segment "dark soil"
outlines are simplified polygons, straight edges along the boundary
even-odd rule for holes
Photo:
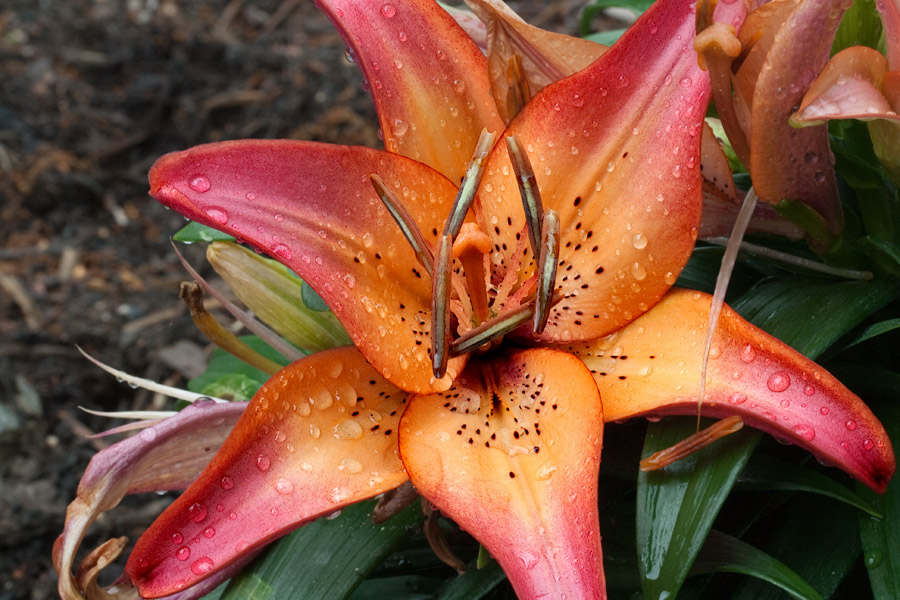
[[[65,508],[91,455],[112,441],[86,437],[120,423],[81,412],[79,406],[100,410],[169,408],[166,399],[122,385],[79,356],[76,345],[105,362],[133,374],[180,387],[202,367],[208,350],[177,298],[178,283],[186,278],[167,239],[185,222],[147,197],[146,172],[160,154],[209,141],[249,137],[287,137],[379,147],[375,115],[355,67],[344,59],[341,38],[311,3],[298,0],[205,0],[185,3],[172,0],[6,0],[0,10],[0,413],[0,600],[57,598],[50,556],[52,543],[63,527]],[[133,500],[96,523],[86,543],[88,547],[118,534],[135,538],[169,500],[145,497]],[[512,4],[528,21],[549,29],[574,33],[581,2],[568,0],[546,6],[539,2]],[[201,266],[202,249],[188,248],[188,258]]]

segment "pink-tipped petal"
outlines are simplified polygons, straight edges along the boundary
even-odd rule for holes
[[[209,467],[157,520],[138,541],[125,569],[145,597],[160,597],[191,586],[274,539],[307,522],[399,486],[408,479],[397,451],[397,428],[407,394],[378,375],[355,349],[347,347],[317,353],[284,368],[262,387]]]
[[[792,122],[800,124],[817,124],[830,119],[845,119],[849,118],[869,120],[876,118],[889,118],[900,120],[900,116],[893,111],[890,104],[881,91],[881,84],[888,67],[888,61],[882,54],[871,48],[860,46],[854,46],[841,51],[832,58],[804,96],[800,108],[791,118]]]
[[[712,342],[702,414],[715,417],[738,415],[749,425],[807,449],[824,462],[837,466],[879,492],[884,490],[895,469],[894,452],[883,426],[861,400],[824,369],[781,342],[753,326],[726,306],[723,310]],[[697,414],[701,366],[711,296],[688,290],[673,290],[655,308],[627,327],[605,339],[570,348],[592,370],[603,398],[605,419],[612,422],[640,415]]]
[[[79,566],[77,577],[72,572],[76,554],[90,525],[103,513],[117,506],[125,495],[164,490],[180,490],[186,488],[207,465],[246,407],[243,403],[216,404],[210,401],[198,401],[180,412],[133,436],[106,448],[93,457],[80,482],[76,499],[68,506],[64,531],[54,544],[53,560],[59,579],[58,591],[63,600],[82,600],[90,587],[97,587],[96,578],[100,570],[111,561],[101,560],[103,556],[118,555],[124,547],[111,548],[106,544]],[[86,580],[83,573],[91,573]]]
[[[549,84],[572,74],[586,67],[606,51],[608,47],[584,39],[546,31],[528,24],[500,0],[467,0],[467,4],[487,26],[488,66],[492,92],[501,114],[507,123],[516,116],[517,110],[513,110],[508,99],[510,84],[507,75],[511,58],[520,57],[525,78],[532,96]]]
[[[557,598],[605,598],[597,503],[597,483],[603,432],[601,403],[593,378],[581,362],[569,354],[547,349],[531,349],[493,357],[490,362],[473,361],[450,390],[442,394],[414,397],[401,421],[401,454],[415,486],[425,498],[479,540],[502,566],[520,599]]]
[[[888,62],[891,71],[900,71],[900,2],[897,0],[885,0],[876,3],[876,7],[881,15],[885,38]]]
[[[704,114],[709,97],[708,75],[699,69],[693,48],[694,14],[690,0],[659,1],[607,52],[587,68],[542,90],[522,111],[504,135],[516,137],[532,163],[544,208],[556,210],[561,220],[560,253],[556,290],[564,299],[553,308],[541,340],[591,339],[617,329],[651,307],[674,282],[693,248],[701,211],[700,142]],[[476,207],[494,244],[492,258],[497,278],[511,261],[526,222],[506,144],[498,144],[489,158]],[[533,254],[526,243],[523,278],[535,272]]]
[[[456,194],[456,187],[443,176],[422,164],[397,155],[371,149],[282,140],[248,140],[205,145],[161,157],[150,171],[151,196],[187,217],[231,234],[268,254],[296,272],[323,297],[371,364],[400,388],[428,393],[448,384],[432,380],[429,354],[431,279],[377,195],[368,177],[376,172],[412,213],[427,242],[434,243]],[[450,362],[449,373],[456,373],[460,359]]]
[[[392,0],[388,2],[361,2],[357,0],[318,0],[319,6],[328,14],[347,44],[351,55],[362,71],[378,111],[386,149],[429,165],[459,184],[483,128],[499,133],[504,127],[490,93],[485,58],[472,40],[437,2],[426,0]]]

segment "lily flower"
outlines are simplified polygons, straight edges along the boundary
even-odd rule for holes
[[[547,86],[528,102],[506,128],[491,97],[485,57],[445,11],[425,0],[370,2],[328,0],[321,3],[346,39],[376,101],[387,151],[296,141],[247,140],[206,145],[162,157],[150,171],[151,195],[193,220],[215,227],[274,257],[302,277],[333,310],[355,345],[318,352],[288,365],[263,385],[207,468],[137,541],[125,570],[144,598],[189,590],[294,528],[411,481],[420,494],[480,541],[502,566],[520,598],[605,598],[597,498],[598,472],[605,422],[641,415],[696,414],[708,295],[670,289],[693,249],[701,212],[700,138],[710,85],[693,52],[694,14],[690,0],[660,0],[610,50],[582,71]],[[890,440],[869,409],[830,374],[727,310],[713,341],[704,405],[710,414],[733,415],[806,448],[880,491],[895,470]]]
[[[832,58],[804,96],[799,109],[790,117],[793,124],[804,127],[815,125],[834,119],[858,119],[870,121],[869,127],[876,155],[888,171],[895,183],[900,182],[900,4],[896,0],[876,3],[882,18],[887,48],[887,56],[866,46],[854,46],[841,51]]]
[[[695,45],[710,70],[715,105],[732,146],[752,177],[755,192],[762,199],[775,205],[784,200],[798,201],[813,211],[811,220],[819,227],[806,230],[815,247],[826,248],[843,229],[843,216],[834,173],[834,159],[829,147],[827,129],[823,126],[795,129],[789,121],[807,90],[827,62],[835,32],[847,5],[837,0],[791,0],[761,4],[748,13],[741,3],[702,3],[700,28]]]

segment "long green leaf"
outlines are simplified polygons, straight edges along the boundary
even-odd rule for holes
[[[900,594],[900,519],[900,485],[896,478],[889,484],[885,495],[878,495],[862,485],[856,484],[860,495],[870,501],[884,517],[878,520],[863,514],[859,516],[859,525],[865,560],[875,600],[896,600]],[[900,407],[895,403],[880,408],[879,416],[891,439],[897,442],[900,438]]]
[[[707,541],[692,570],[693,574],[726,572],[750,575],[771,583],[799,600],[821,600],[822,596],[805,581],[784,564],[762,551],[734,537],[712,530],[707,537]]]
[[[758,431],[743,430],[660,471],[641,472],[638,478],[637,503],[637,535],[642,585],[645,598],[674,598],[701,548],[713,522],[737,477],[761,437]],[[649,425],[643,453],[646,456],[673,445],[695,432],[696,420],[691,417]]]
[[[764,459],[750,461],[738,478],[738,489],[769,490],[784,490],[808,492],[836,499],[876,517],[881,516],[871,504],[827,475],[804,466],[767,455]]]
[[[505,575],[497,562],[493,560],[479,570],[474,561],[469,564],[465,573],[456,578],[446,587],[437,600],[479,600],[505,579]]]
[[[753,533],[755,545],[772,557],[785,563],[800,577],[825,597],[831,597],[842,582],[855,567],[861,554],[856,518],[857,510],[844,504],[838,504],[828,498],[797,495],[781,510],[761,522]],[[749,579],[740,583],[729,596],[733,600],[780,600],[784,595],[769,585],[754,579]],[[860,592],[853,597],[865,597]]]
[[[344,509],[341,515],[334,519],[320,519],[307,525],[287,536],[275,544],[256,562],[232,579],[221,600],[332,600],[345,599],[411,530],[420,526],[421,512],[417,504],[409,507],[384,524],[376,525],[369,519],[374,502],[363,502]]]

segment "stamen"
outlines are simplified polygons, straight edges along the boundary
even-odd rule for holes
[[[740,430],[743,426],[743,422],[740,416],[734,415],[723,419],[668,448],[655,453],[649,457],[640,461],[640,467],[642,471],[651,471],[663,468],[709,445],[719,439]]]
[[[449,356],[450,334],[450,283],[452,260],[452,249],[453,241],[450,235],[444,234],[441,239],[433,276],[432,299],[432,319],[431,338],[433,375],[440,380],[446,373]]]
[[[448,234],[455,238],[458,234],[484,173],[485,160],[493,146],[497,134],[483,129],[466,172],[461,183],[460,188],[442,234]]]
[[[505,139],[516,176],[523,205],[530,242],[534,256],[538,256],[540,252],[541,230],[541,223],[543,210],[540,195],[532,166],[526,154],[522,152],[517,140],[514,136],[510,136]]]
[[[555,283],[559,252],[560,220],[557,211],[549,210],[544,213],[542,228],[542,240],[537,273],[538,277],[535,311],[533,325],[533,333],[540,334],[545,329],[549,316],[553,291],[555,287]]]
[[[454,356],[467,353],[492,340],[510,332],[529,320],[534,315],[534,304],[530,302],[502,314],[459,337],[451,344],[450,353]]]
[[[434,258],[431,250],[414,220],[403,204],[397,198],[377,174],[370,174],[370,180],[381,200],[400,228],[415,253],[417,258],[429,274],[433,275],[433,268]]]
[[[207,311],[203,304],[203,292],[199,285],[193,282],[182,282],[178,297],[184,300],[189,309],[193,321],[198,329],[217,346],[241,360],[265,373],[271,375],[280,370],[283,366],[258,353],[219,323],[213,315]]]

